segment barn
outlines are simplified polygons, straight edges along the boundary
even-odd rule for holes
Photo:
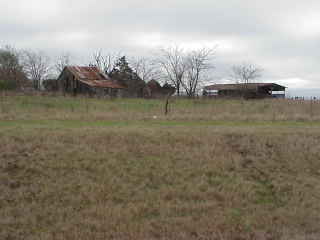
[[[146,85],[143,90],[143,94],[145,98],[162,98],[173,95],[175,93],[176,89],[172,86],[168,84],[167,83],[162,86],[161,87],[160,83],[155,80],[150,80]]]
[[[286,87],[275,83],[248,83],[244,84],[217,84],[211,85],[204,87],[203,92],[203,96],[214,97],[233,97],[256,98],[285,98]]]
[[[58,85],[60,90],[65,93],[70,93],[74,95],[81,94],[104,96],[117,97],[121,96],[122,92],[126,87],[114,80],[113,80],[105,74],[100,71],[97,67],[93,66],[85,67],[87,66],[66,66],[58,78]]]

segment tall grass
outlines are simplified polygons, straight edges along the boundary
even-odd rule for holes
[[[166,117],[163,113],[163,100],[117,99],[113,100],[34,96],[7,96],[2,103],[6,110],[0,114],[0,239],[41,239],[45,240],[66,239],[227,239],[235,240],[246,239],[316,240],[320,238],[320,144],[320,129],[317,122],[319,115],[317,102],[312,103],[312,115],[310,115],[310,102],[282,100],[243,101],[229,100],[188,100],[174,99],[171,103],[171,113]],[[228,120],[233,124],[224,124]]]
[[[129,99],[113,99],[115,100],[64,97],[30,96],[7,96],[2,98],[1,103],[1,113],[0,120],[13,119],[20,119],[24,120],[33,119],[60,119],[105,120],[140,120],[149,119],[155,116],[160,119],[173,120],[193,121],[204,120],[265,121],[320,121],[320,101],[286,100],[273,99],[263,100],[251,100],[247,101],[237,100],[221,100],[199,99],[194,100],[182,99],[172,99],[170,103],[170,112],[166,117],[164,113],[165,101],[161,100]]]

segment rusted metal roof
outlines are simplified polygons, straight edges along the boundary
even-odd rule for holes
[[[93,67],[75,66],[68,66],[67,69],[73,73],[78,79],[97,80],[104,80],[109,79],[109,77],[101,72],[97,67],[91,66]]]
[[[125,87],[117,83],[112,81],[113,80],[79,80],[79,81],[84,83],[92,87],[105,88],[124,89]]]
[[[82,66],[67,66],[66,69],[70,71],[76,78],[79,81],[92,87],[105,88],[110,88],[121,89],[125,88],[125,87],[113,80],[108,76],[100,71],[97,67],[92,66],[88,67]]]
[[[254,90],[260,88],[266,88],[275,91],[285,91],[286,87],[273,83],[249,83],[245,84],[216,84],[208,86],[207,86],[203,89],[208,90],[237,90],[247,88],[245,89]]]

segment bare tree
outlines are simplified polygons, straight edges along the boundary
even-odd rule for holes
[[[151,59],[143,57],[141,58],[132,58],[131,63],[132,68],[135,73],[144,81],[147,82],[153,79],[156,80],[158,80],[160,74],[155,61]]]
[[[26,81],[26,77],[23,71],[23,68],[21,64],[19,52],[14,48],[10,46],[6,46],[0,49],[0,88],[9,89],[14,89],[21,88],[24,81],[25,82]]]
[[[89,65],[94,66],[96,66],[101,71],[107,74],[108,74],[113,70],[116,60],[119,59],[120,53],[117,54],[113,53],[104,54],[101,49],[92,54],[92,59]]]
[[[56,62],[54,66],[57,76],[58,75],[61,73],[66,66],[70,65],[71,59],[71,55],[68,53],[62,53],[61,55],[57,57]]]
[[[233,66],[232,69],[232,71],[231,78],[237,82],[238,83],[242,83],[247,84],[255,80],[260,77],[261,77],[263,70],[263,69],[253,64],[249,63],[241,63],[243,64]]]
[[[209,48],[203,47],[203,48],[196,50],[191,51],[186,57],[186,73],[184,77],[181,82],[181,84],[184,89],[189,97],[193,97],[195,96],[200,83],[205,79],[205,74],[210,70],[214,69],[214,67],[212,63],[211,64],[211,60],[215,53],[215,48]]]
[[[50,63],[50,59],[44,52],[40,51],[25,50],[24,52],[23,50],[23,64],[25,71],[30,79],[33,81],[34,87],[35,89],[39,90],[41,89],[42,81],[49,75],[51,68]]]
[[[181,91],[181,85],[182,81],[185,76],[187,69],[186,55],[185,50],[178,46],[173,46],[175,47],[161,48],[160,51],[160,56],[158,60],[157,61],[159,65],[160,69],[166,80],[170,82],[175,87],[177,91],[177,95],[179,96]]]

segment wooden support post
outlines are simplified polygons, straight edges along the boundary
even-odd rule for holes
[[[165,115],[167,115],[169,110],[169,99],[171,96],[171,94],[168,94],[166,98],[165,105]]]

